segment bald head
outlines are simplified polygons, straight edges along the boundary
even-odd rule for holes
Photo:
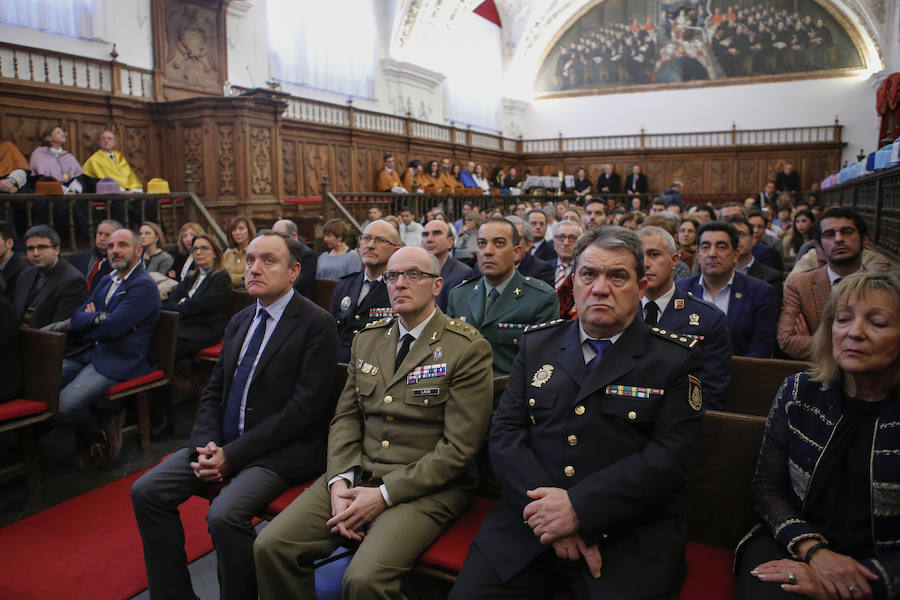
[[[299,241],[298,229],[295,223],[288,219],[281,219],[273,223],[272,230],[279,233],[282,233]]]
[[[426,250],[434,255],[441,265],[446,260],[453,242],[448,223],[437,219],[428,222],[423,229],[422,234],[422,245]]]
[[[437,260],[434,255],[420,247],[407,246],[399,249],[389,259],[386,272],[387,280],[387,289],[393,311],[399,315],[401,321],[407,329],[412,329],[426,318],[434,311],[435,297],[439,294],[442,287],[442,280],[439,276]]]
[[[386,267],[389,258],[401,245],[399,234],[396,228],[385,220],[376,220],[369,224],[364,230],[359,242],[359,253],[369,278],[375,278],[381,275]]]

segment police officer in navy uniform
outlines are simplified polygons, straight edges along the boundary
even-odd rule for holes
[[[331,312],[337,323],[339,341],[337,362],[347,363],[350,359],[350,351],[354,336],[369,323],[377,321],[391,314],[391,309],[386,287],[382,279],[389,258],[401,245],[398,232],[389,222],[377,220],[366,226],[360,239],[358,251],[364,266],[362,271],[342,277],[336,285],[332,299]]]
[[[701,419],[700,353],[690,347],[690,337],[654,331],[641,320],[638,310],[646,285],[640,239],[635,233],[610,225],[587,232],[579,241],[575,256],[574,296],[579,318],[531,327],[524,336],[504,394],[493,418],[489,447],[493,467],[502,487],[502,499],[484,521],[449,599],[551,597],[562,580],[578,599],[675,598],[683,580],[687,530],[675,498],[686,480]]]
[[[676,288],[673,279],[673,272],[680,258],[674,239],[666,230],[654,226],[643,226],[637,231],[643,246],[645,269],[648,285],[644,296],[641,301],[642,316],[647,323],[669,333],[676,332],[696,341],[693,345],[698,347],[705,359],[698,375],[703,384],[703,401],[706,409],[724,410],[726,393],[731,380],[731,348],[725,314],[714,305]]]
[[[477,246],[477,259],[481,277],[461,283],[450,294],[447,311],[449,316],[458,318],[477,328],[490,343],[493,351],[493,371],[495,377],[508,375],[519,346],[519,342],[526,326],[552,321],[559,316],[559,299],[554,289],[542,281],[521,275],[515,267],[523,251],[519,232],[511,222],[501,217],[494,217],[486,220],[478,230]]]

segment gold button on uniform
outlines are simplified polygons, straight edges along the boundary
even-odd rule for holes
[[[381,443],[382,448],[386,449],[389,448],[390,444],[391,443],[387,440],[383,440]]]
[[[564,468],[564,472],[567,477],[571,477],[573,476],[575,472],[575,468],[573,466],[569,465]]]
[[[635,420],[637,417],[637,413],[634,411],[629,411],[627,415],[630,420]]]
[[[392,401],[393,400],[391,395],[386,395],[383,400],[384,403],[386,404],[390,404]]]
[[[355,389],[355,393],[359,394],[360,392],[360,390],[357,386]]]
[[[361,317],[359,315],[355,315],[355,320],[360,320]]]
[[[394,416],[392,415],[388,415],[385,417],[386,421],[390,422],[394,421]]]
[[[536,402],[534,398],[530,398],[528,402],[529,406],[535,406]]]
[[[578,440],[577,436],[573,434],[574,435],[569,435],[567,439],[569,445],[572,446],[576,446],[578,442]]]
[[[353,330],[353,333],[354,335],[358,333],[358,330]]]
[[[582,405],[577,405],[574,410],[575,414],[580,416],[584,414],[585,412],[585,407]]]
[[[429,405],[429,401],[427,398],[423,400],[423,404],[424,406],[428,406]]]

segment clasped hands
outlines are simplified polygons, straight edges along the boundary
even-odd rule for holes
[[[210,483],[216,483],[224,481],[227,468],[227,462],[223,448],[217,446],[215,442],[211,441],[204,447],[200,447],[194,448],[198,454],[198,461],[189,463],[196,477],[202,481]]]
[[[761,580],[769,582],[780,583],[783,589],[815,600],[868,599],[872,597],[872,591],[869,582],[881,579],[866,567],[851,557],[837,553],[827,549],[822,549],[814,554],[809,564],[791,559],[784,559],[766,562],[753,569],[751,573]],[[802,556],[809,546],[805,544],[797,546]],[[789,572],[795,581],[790,581]]]
[[[332,517],[325,523],[331,527],[331,533],[359,542],[363,540],[366,527],[388,508],[380,489],[376,487],[350,487],[345,479],[339,479],[330,486]]]
[[[534,535],[539,538],[542,544],[551,545],[559,558],[571,560],[584,559],[593,577],[598,579],[601,575],[602,557],[596,545],[588,545],[578,533],[580,523],[565,489],[551,487],[540,487],[526,492],[527,496],[533,500],[524,508],[523,515],[525,523],[532,528]]]

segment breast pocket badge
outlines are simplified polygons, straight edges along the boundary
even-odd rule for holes
[[[539,388],[551,378],[554,370],[554,366],[549,364],[545,364],[534,374],[531,385]]]

